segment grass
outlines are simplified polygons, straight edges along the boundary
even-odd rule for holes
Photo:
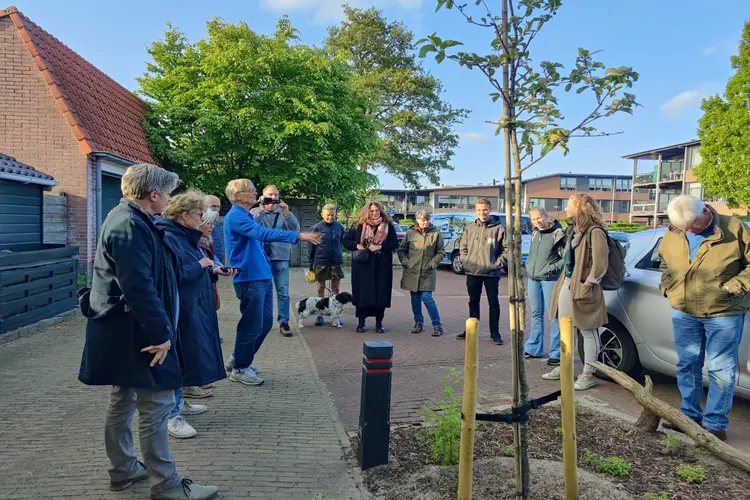
[[[699,465],[680,464],[677,469],[678,478],[682,481],[688,484],[695,484],[703,482],[706,478],[703,466]]]
[[[670,434],[671,435],[664,435],[661,437],[661,441],[665,454],[672,456],[679,454],[681,446],[681,442],[679,438],[674,435]]]
[[[583,461],[592,466],[597,473],[599,473],[615,477],[624,477],[630,475],[631,467],[627,461],[620,457],[613,456],[611,457],[607,457],[594,453],[586,452],[583,457]]]
[[[500,452],[501,456],[506,457],[514,457],[515,455],[515,449],[514,445],[506,445],[501,448]]]

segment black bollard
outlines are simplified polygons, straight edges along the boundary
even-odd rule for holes
[[[388,463],[390,424],[390,412],[393,345],[386,341],[366,341],[363,347],[363,366],[362,371],[360,415],[358,433],[358,460],[362,470]]]

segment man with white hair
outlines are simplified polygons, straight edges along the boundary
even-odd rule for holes
[[[701,425],[721,440],[726,440],[727,416],[732,406],[738,360],[738,350],[743,330],[745,315],[750,306],[750,229],[737,218],[721,215],[697,198],[685,195],[671,201],[667,210],[671,224],[659,247],[662,276],[660,288],[673,309],[672,318],[674,339],[678,356],[677,369],[677,382],[682,398],[681,412]],[[705,411],[701,410],[703,364],[708,357],[709,388]],[[664,424],[668,428],[675,429],[671,424]]]
[[[225,260],[223,226],[221,222],[217,219],[212,230],[211,237],[214,247],[214,259],[217,267],[222,267]],[[221,204],[219,197],[212,195],[208,195],[206,198],[206,205],[209,210],[220,214]]]

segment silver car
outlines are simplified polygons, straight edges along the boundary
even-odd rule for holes
[[[632,376],[637,376],[644,369],[672,376],[676,375],[677,354],[674,344],[670,305],[659,289],[660,279],[658,247],[666,231],[662,228],[633,233],[627,241],[625,262],[628,274],[619,291],[604,291],[610,322],[599,331],[602,349],[599,360]],[[750,400],[750,374],[748,370],[748,350],[750,346],[750,315],[746,315],[743,336],[739,351],[739,378],[734,393]],[[704,385],[708,385],[707,362],[704,366]],[[583,360],[582,341],[579,335],[579,354]]]

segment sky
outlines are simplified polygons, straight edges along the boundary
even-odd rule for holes
[[[721,92],[733,73],[729,57],[736,52],[744,23],[750,20],[750,0],[565,0],[558,14],[532,44],[532,59],[557,61],[571,68],[579,47],[602,51],[598,57],[608,66],[630,66],[641,75],[633,90],[640,105],[632,116],[621,114],[597,123],[601,131],[623,133],[601,138],[583,138],[571,141],[569,155],[554,152],[524,174],[528,177],[558,173],[632,174],[632,163],[621,156],[696,138],[701,98]],[[341,0],[156,0],[65,0],[15,0],[15,4],[25,15],[131,91],[137,89],[136,78],[144,73],[149,57],[145,49],[151,42],[163,38],[168,22],[182,31],[192,42],[205,36],[207,21],[217,16],[229,22],[245,22],[258,33],[272,33],[278,18],[286,13],[306,44],[322,45],[328,27],[342,20]],[[504,176],[502,136],[494,136],[494,126],[487,124],[502,115],[501,102],[493,103],[488,94],[493,91],[481,73],[463,68],[448,60],[439,65],[432,59],[423,59],[424,66],[444,84],[444,98],[455,107],[471,110],[469,118],[455,128],[461,142],[451,162],[454,169],[441,174],[441,184],[488,184]],[[486,30],[467,24],[456,10],[435,12],[436,0],[349,0],[351,6],[366,8],[374,6],[382,10],[388,19],[402,21],[419,39],[434,32],[442,38],[463,41],[467,50],[484,51],[489,40]],[[561,96],[560,104],[568,125],[591,111],[591,97]],[[380,172],[381,188],[403,188],[401,181]]]

